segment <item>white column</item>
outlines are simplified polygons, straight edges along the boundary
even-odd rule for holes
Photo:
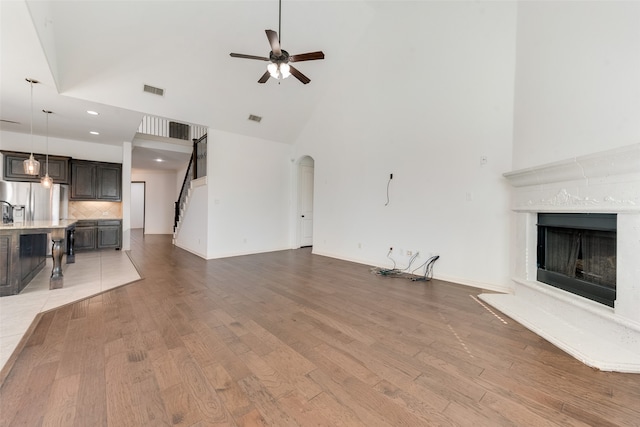
[[[131,224],[131,172],[132,150],[132,142],[123,142],[122,169],[122,233],[122,250],[130,250]]]

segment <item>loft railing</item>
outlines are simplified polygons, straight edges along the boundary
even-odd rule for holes
[[[180,214],[185,203],[186,196],[192,180],[206,176],[207,143],[207,134],[193,140],[193,151],[185,175],[178,199],[175,203],[174,224],[174,232],[176,229],[180,218]]]
[[[159,117],[151,116],[144,116],[138,128],[138,133],[157,136],[186,140],[187,141],[202,138],[207,132],[207,127],[198,125],[186,124]]]

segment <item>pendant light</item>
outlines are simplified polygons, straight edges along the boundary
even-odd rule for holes
[[[30,175],[39,175],[40,163],[34,159],[33,152],[33,85],[40,83],[36,80],[27,78],[25,80],[30,83],[31,89],[31,124],[30,128],[31,140],[31,152],[30,157],[23,162],[24,170],[25,174]]]
[[[49,116],[53,111],[43,110],[41,111],[46,114],[46,167],[45,172],[46,170],[45,176],[41,178],[41,183],[43,187],[47,188],[51,188],[53,183],[53,179],[48,175],[49,166],[48,159],[48,155],[49,147],[48,143],[49,125]]]

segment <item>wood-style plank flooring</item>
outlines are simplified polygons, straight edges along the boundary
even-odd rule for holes
[[[314,255],[305,249],[205,261],[170,244],[170,236],[143,236],[135,233],[131,255],[144,280],[47,312],[40,318],[0,388],[0,418],[2,426],[280,426],[623,426],[640,426],[640,375],[600,372],[587,367],[500,313],[492,313],[475,298],[482,290],[434,280],[426,283],[376,276],[366,266]]]

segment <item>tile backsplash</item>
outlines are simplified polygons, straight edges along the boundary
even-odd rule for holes
[[[122,219],[122,202],[92,201],[69,201],[68,206],[68,215],[69,219]]]

